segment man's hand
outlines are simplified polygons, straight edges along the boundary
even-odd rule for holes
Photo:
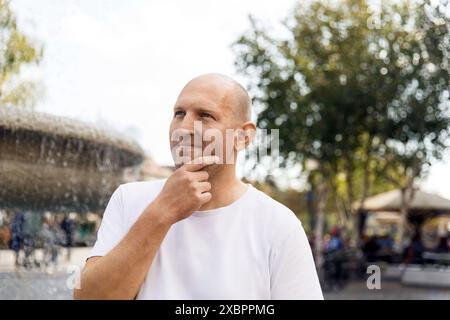
[[[131,299],[135,298],[153,260],[155,255],[172,224],[189,216],[211,199],[211,186],[208,180],[208,173],[201,169],[218,161],[218,157],[202,157],[184,165],[178,169],[169,177],[160,193],[152,203],[147,207],[122,240],[106,256],[89,259],[81,278],[81,288],[74,291],[74,299]]]
[[[209,174],[205,171],[200,169],[218,162],[218,157],[215,156],[199,157],[190,162],[185,164],[179,168],[169,177],[160,193],[154,201],[149,205],[148,210],[152,212],[152,208],[157,208],[157,212],[171,224],[188,217],[195,211],[210,200],[212,196],[210,192],[212,185],[208,182]]]

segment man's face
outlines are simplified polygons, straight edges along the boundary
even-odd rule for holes
[[[170,145],[173,157],[176,167],[179,167],[185,163],[201,156],[215,155],[219,157],[221,163],[229,162],[230,150],[234,153],[234,139],[231,135],[232,131],[226,129],[236,129],[239,124],[234,113],[233,107],[228,94],[228,89],[219,83],[212,81],[192,81],[184,88],[178,97],[174,107],[172,121],[170,127]],[[228,160],[224,160],[226,155]]]

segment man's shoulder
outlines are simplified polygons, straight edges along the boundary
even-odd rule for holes
[[[254,212],[258,215],[259,218],[262,218],[274,228],[281,230],[290,231],[286,229],[292,229],[301,225],[301,222],[294,212],[285,205],[253,186],[255,198],[254,204],[255,208]]]
[[[147,191],[150,189],[161,189],[167,179],[158,179],[156,180],[136,181],[132,182],[124,183],[120,185],[120,188],[122,188],[122,190],[131,191]]]
[[[167,179],[161,179],[157,180],[141,181],[131,182],[125,183],[120,185],[120,189],[122,194],[122,199],[134,202],[141,200],[147,200],[157,196],[161,190],[166,180]]]
[[[132,223],[137,219],[142,212],[159,194],[164,184],[166,179],[160,180],[140,181],[125,183],[121,184],[116,190],[115,193],[118,198],[117,199],[123,213],[127,226],[131,227]]]

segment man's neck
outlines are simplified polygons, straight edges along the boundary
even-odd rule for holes
[[[212,197],[210,201],[202,206],[199,211],[209,210],[218,208],[226,206],[232,203],[238,199],[244,194],[247,189],[246,185],[236,177],[234,165],[224,165],[224,167],[210,175],[211,191]]]

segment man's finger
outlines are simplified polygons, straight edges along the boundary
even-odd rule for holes
[[[206,192],[202,193],[200,197],[200,201],[202,205],[206,203],[211,200],[212,196],[213,195],[209,192]]]
[[[193,160],[187,163],[183,166],[187,171],[197,171],[205,167],[206,166],[214,164],[219,162],[219,158],[216,156],[206,156],[204,157],[200,157]]]
[[[211,184],[208,182],[198,182],[198,188],[202,193],[205,192],[210,191],[211,189]]]
[[[209,179],[209,175],[207,171],[201,170],[193,172],[189,173],[194,177],[196,181],[207,181]]]

